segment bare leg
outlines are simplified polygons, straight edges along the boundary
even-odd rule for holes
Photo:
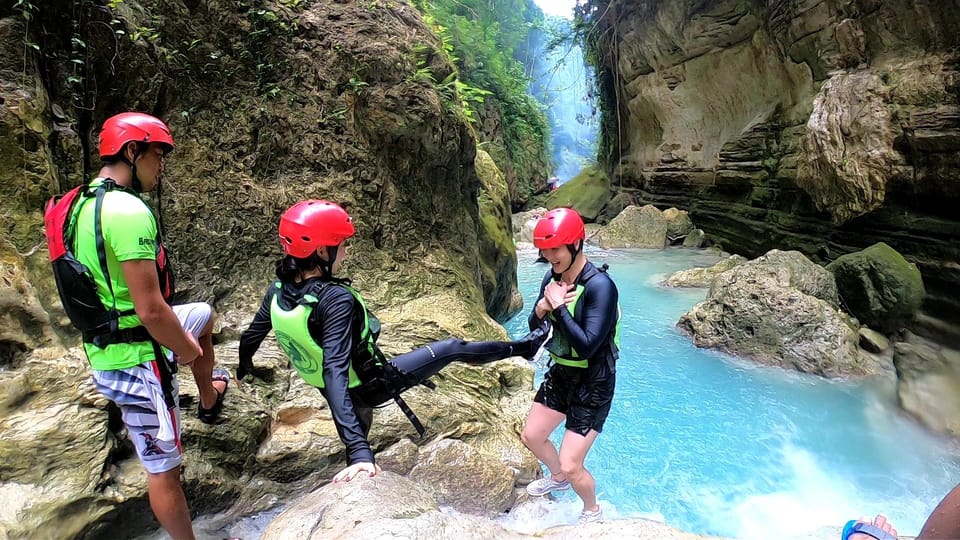
[[[180,480],[180,466],[162,473],[147,473],[149,503],[162,528],[170,535],[173,540],[194,540],[195,538],[187,504]]]
[[[566,417],[563,413],[556,411],[538,402],[534,402],[526,419],[523,431],[521,435],[521,441],[549,470],[554,481],[561,481],[565,479],[561,466],[561,461],[558,453],[553,443],[549,440],[549,436]]]
[[[212,408],[216,401],[218,392],[223,392],[227,385],[222,381],[211,381],[215,360],[212,340],[213,316],[205,325],[197,338],[203,352],[202,356],[196,359],[191,368],[198,390],[201,406],[206,409]]]
[[[940,502],[928,518],[916,540],[954,540],[960,537],[960,485],[956,485]]]
[[[595,485],[594,477],[584,467],[585,457],[598,435],[598,431],[590,430],[586,436],[567,430],[562,441],[559,456],[560,468],[563,475],[571,484],[573,488],[582,500],[586,511],[597,511],[599,507],[596,502]]]

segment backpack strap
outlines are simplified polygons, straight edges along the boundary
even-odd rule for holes
[[[143,325],[119,330],[119,317],[135,314],[135,309],[129,309],[121,311],[116,310],[116,299],[112,284],[106,256],[106,251],[102,228],[102,209],[105,193],[118,187],[113,179],[107,178],[96,189],[93,195],[95,199],[94,218],[94,228],[97,254],[100,267],[111,298],[112,304],[110,308],[111,318],[108,331],[104,333],[92,334],[83,334],[83,340],[102,348],[115,343],[131,343],[149,341],[154,342],[155,350],[158,345]],[[67,241],[72,244],[74,240],[75,227],[74,218],[69,229],[69,237]],[[85,191],[83,197],[91,197],[89,193]]]
[[[130,309],[119,312],[116,309],[116,298],[113,289],[107,262],[105,245],[102,230],[102,206],[105,193],[118,187],[113,179],[107,178],[96,190],[95,210],[94,221],[96,245],[98,258],[113,304],[110,308],[117,318],[111,324],[111,330],[116,331],[119,323],[118,320],[120,316],[134,314],[136,310]]]

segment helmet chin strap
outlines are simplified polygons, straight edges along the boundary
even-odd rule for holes
[[[142,182],[138,177],[135,162],[139,154],[139,152],[135,150],[132,160],[128,160],[125,154],[125,152],[120,154],[120,159],[131,168],[132,188],[135,192],[140,193],[142,192]]]
[[[131,163],[132,181],[132,188],[138,193],[142,193],[142,183],[138,176],[135,164]]]
[[[553,273],[552,278],[557,281],[560,281],[562,274],[569,270],[573,265],[578,255],[582,250],[584,241],[581,239],[579,245],[575,244],[568,244],[567,247],[571,255],[571,261],[569,265],[562,272],[558,273]]]
[[[324,260],[317,257],[318,261],[318,265],[327,278],[333,279],[333,271],[332,267],[338,253],[339,245],[335,246],[327,246],[328,259]]]

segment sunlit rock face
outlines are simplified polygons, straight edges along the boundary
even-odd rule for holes
[[[146,500],[146,475],[134,455],[115,408],[91,386],[89,368],[58,299],[45,247],[41,209],[48,198],[88,179],[98,170],[97,128],[110,114],[129,109],[151,112],[168,122],[177,145],[166,163],[163,193],[146,196],[162,216],[177,273],[177,301],[206,300],[217,308],[216,353],[218,364],[236,370],[236,339],[252,318],[281,256],[276,229],[281,212],[299,199],[324,198],[346,205],[358,229],[340,275],[351,278],[384,325],[380,344],[391,357],[432,340],[449,337],[504,339],[507,332],[492,319],[519,310],[505,181],[487,155],[478,153],[474,128],[430,80],[443,81],[457,69],[440,51],[443,44],[409,3],[329,2],[82,2],[51,0],[0,6],[0,320],[0,494],[7,503],[0,511],[0,537],[114,538],[138,535],[156,526]],[[231,381],[221,425],[205,425],[196,418],[197,390],[189,369],[180,371],[185,489],[192,513],[209,515],[236,504],[239,513],[260,511],[289,495],[326,481],[345,464],[343,450],[322,397],[294,376],[276,345],[268,340],[255,357],[258,378],[241,385]],[[513,429],[528,411],[533,370],[522,361],[482,367],[452,366],[437,378],[437,391],[411,390],[406,397],[431,433],[421,443],[448,438],[468,439],[472,449],[501,465],[500,478],[529,482],[539,469]],[[378,410],[371,438],[376,451],[413,436],[412,426],[394,405]],[[509,497],[502,496],[489,507],[500,508]]]
[[[611,136],[608,166],[639,202],[687,209],[695,223],[726,249],[752,258],[773,248],[797,249],[821,264],[883,240],[920,268],[928,293],[920,315],[910,324],[913,330],[954,346],[960,343],[960,268],[960,226],[955,209],[960,199],[960,97],[960,11],[956,5],[928,0],[877,0],[663,1],[617,0],[597,7],[604,15],[597,30],[604,69],[601,85],[611,113],[605,125]]]
[[[706,299],[682,316],[677,326],[690,335],[697,346],[715,348],[752,359],[758,362],[828,377],[891,376],[893,371],[889,360],[858,354],[858,325],[839,309],[839,296],[833,275],[798,252],[773,250],[763,256],[718,274],[712,282]]]

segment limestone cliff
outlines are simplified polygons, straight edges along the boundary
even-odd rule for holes
[[[797,249],[822,263],[883,240],[920,267],[929,294],[913,329],[957,345],[960,341],[960,221],[956,209],[960,196],[960,26],[960,4],[927,0],[677,0],[595,0],[588,4],[598,25],[591,33],[601,68],[601,88],[608,107],[603,155],[616,180],[644,202],[689,209],[694,222],[727,249],[753,258],[772,248]]]
[[[509,272],[493,271],[499,281],[490,284],[476,266],[484,241],[491,244],[477,200],[483,188],[474,167],[476,139],[473,130],[451,99],[426,78],[413,75],[429,68],[435,80],[445,80],[455,69],[437,50],[441,45],[413,7],[401,2],[208,1],[111,2],[55,2],[0,11],[0,236],[27,256],[28,279],[37,287],[48,311],[57,308],[46,262],[39,210],[46,198],[78,183],[97,171],[96,130],[106,116],[129,108],[150,112],[169,122],[178,146],[168,160],[166,187],[158,201],[177,269],[180,297],[210,301],[225,313],[235,306],[252,309],[279,253],[276,241],[276,219],[285,207],[302,198],[328,198],[345,204],[359,226],[344,273],[354,278],[376,308],[429,296],[439,290],[457,290],[473,314],[483,314],[485,303],[497,317],[510,313],[516,282]],[[483,317],[473,317],[467,331],[475,335],[499,335]],[[509,218],[499,215],[492,219],[508,237]]]
[[[46,199],[97,173],[97,128],[107,116],[130,108],[151,113],[169,122],[177,148],[168,158],[163,193],[147,197],[161,212],[178,276],[178,300],[206,300],[219,311],[217,363],[236,367],[236,334],[252,318],[280,253],[275,231],[279,214],[299,198],[326,198],[346,204],[358,227],[341,274],[352,278],[384,325],[380,343],[389,355],[451,334],[467,338],[504,338],[507,333],[486,314],[516,312],[515,256],[510,242],[507,186],[487,155],[481,155],[484,183],[478,176],[475,132],[455,102],[432,81],[445,81],[456,69],[438,51],[443,46],[408,3],[388,1],[217,0],[29,1],[0,6],[0,397],[0,492],[10,504],[0,515],[0,536],[117,538],[141,533],[151,524],[141,475],[112,408],[89,386],[89,374],[58,301],[46,256],[40,209]],[[216,512],[239,500],[250,500],[257,511],[291,492],[326,480],[342,463],[342,448],[316,391],[294,384],[276,348],[267,343],[255,362],[268,376],[241,389],[233,384],[227,399],[228,426],[204,427],[190,416],[196,387],[181,373],[188,459],[187,493],[195,512]],[[532,384],[532,372],[522,375],[461,366],[436,392],[409,398],[436,438],[458,438],[492,454],[510,452],[526,479],[536,470],[515,434],[502,428],[519,422],[524,411],[501,404],[501,395]],[[404,417],[386,408],[373,439],[382,446],[410,436]],[[471,388],[483,391],[474,404],[466,401]],[[301,422],[318,431],[296,431]]]

